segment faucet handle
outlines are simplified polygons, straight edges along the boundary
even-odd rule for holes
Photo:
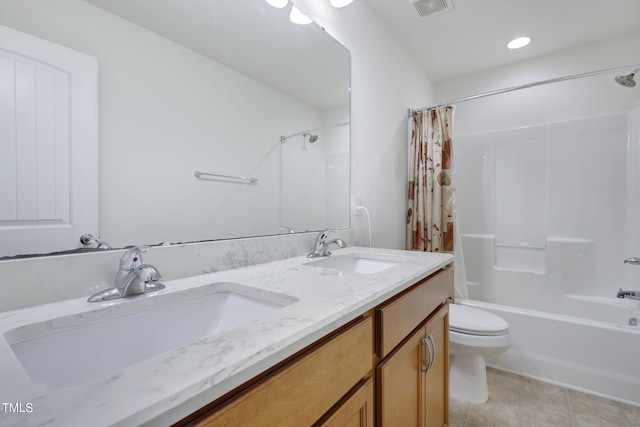
[[[320,240],[324,241],[325,240],[329,237],[329,233],[334,233],[338,231],[339,230],[333,229],[323,229],[325,230],[321,230],[317,236],[317,240],[320,241]]]
[[[151,248],[145,245],[143,246],[135,246],[131,248],[121,257],[120,262],[120,268],[123,270],[133,270],[139,267],[142,263],[142,253],[146,252]]]
[[[319,232],[318,237],[317,235],[318,240],[326,240],[328,237],[328,235],[331,230],[326,229]]]
[[[161,279],[161,275],[157,268],[152,265],[144,264],[139,267],[140,273],[139,271],[139,275],[142,281],[146,283],[151,282],[155,282]]]
[[[327,229],[320,231],[316,237],[314,246],[314,250],[319,250],[323,248],[325,244],[329,234],[329,232],[336,231],[334,230]]]

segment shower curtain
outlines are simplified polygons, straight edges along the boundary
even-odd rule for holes
[[[452,170],[452,134],[453,106],[445,106],[412,112],[410,140],[406,237],[406,249],[433,252],[454,252],[454,222],[455,224]],[[456,244],[454,278],[455,296],[467,298],[466,280],[459,236],[455,236]]]
[[[451,130],[453,110],[452,105],[413,112],[410,148],[406,245],[406,249],[434,252],[453,252],[453,200],[451,166]]]

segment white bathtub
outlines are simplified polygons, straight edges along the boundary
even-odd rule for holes
[[[510,349],[500,356],[489,361],[487,365],[505,370],[634,405],[640,407],[640,327],[627,326],[628,318],[635,309],[640,308],[640,303],[636,301],[624,301],[613,298],[594,298],[565,295],[563,301],[567,306],[567,312],[579,312],[586,309],[606,319],[609,313],[616,318],[611,322],[518,308],[472,300],[456,299],[457,303],[477,307],[494,313],[509,322],[512,343]]]

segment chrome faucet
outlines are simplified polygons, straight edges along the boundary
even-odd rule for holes
[[[323,257],[331,255],[331,252],[329,251],[329,247],[334,244],[340,248],[344,248],[348,245],[341,239],[334,239],[327,242],[328,234],[331,230],[324,230],[319,233],[316,238],[313,251],[307,255],[308,258]]]
[[[96,248],[101,249],[108,250],[112,250],[113,248],[104,241],[99,238],[94,237],[91,233],[87,233],[85,234],[84,234],[80,237],[80,241],[83,245],[87,246],[93,244],[97,244]]]
[[[114,287],[99,292],[89,297],[88,302],[97,302],[141,294],[164,289],[165,285],[157,281],[162,277],[157,269],[152,265],[142,264],[142,253],[146,252],[151,248],[148,246],[136,246],[131,248],[121,257],[116,275]]]
[[[640,265],[640,258],[638,257],[631,257],[624,260],[624,264]]]
[[[621,290],[623,289],[621,288],[620,288],[616,295],[617,298],[625,298],[637,300],[640,300],[640,291]]]

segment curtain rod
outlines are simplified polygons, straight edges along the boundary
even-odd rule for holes
[[[301,135],[305,133],[312,132],[341,126],[348,125],[351,123],[349,122],[343,122],[339,123],[331,124],[311,129],[303,131],[287,136],[281,136],[280,138],[280,142],[284,144],[285,140],[295,136]]]
[[[422,111],[427,109],[440,107],[495,95],[514,91],[558,82],[576,79],[586,77],[605,74],[622,71],[639,67],[639,65],[631,65],[629,66],[619,67],[596,71],[577,74],[534,82],[521,85],[496,90],[482,93],[465,97],[452,100],[446,102],[424,107],[413,109],[408,109],[408,117],[410,118],[413,112]]]

